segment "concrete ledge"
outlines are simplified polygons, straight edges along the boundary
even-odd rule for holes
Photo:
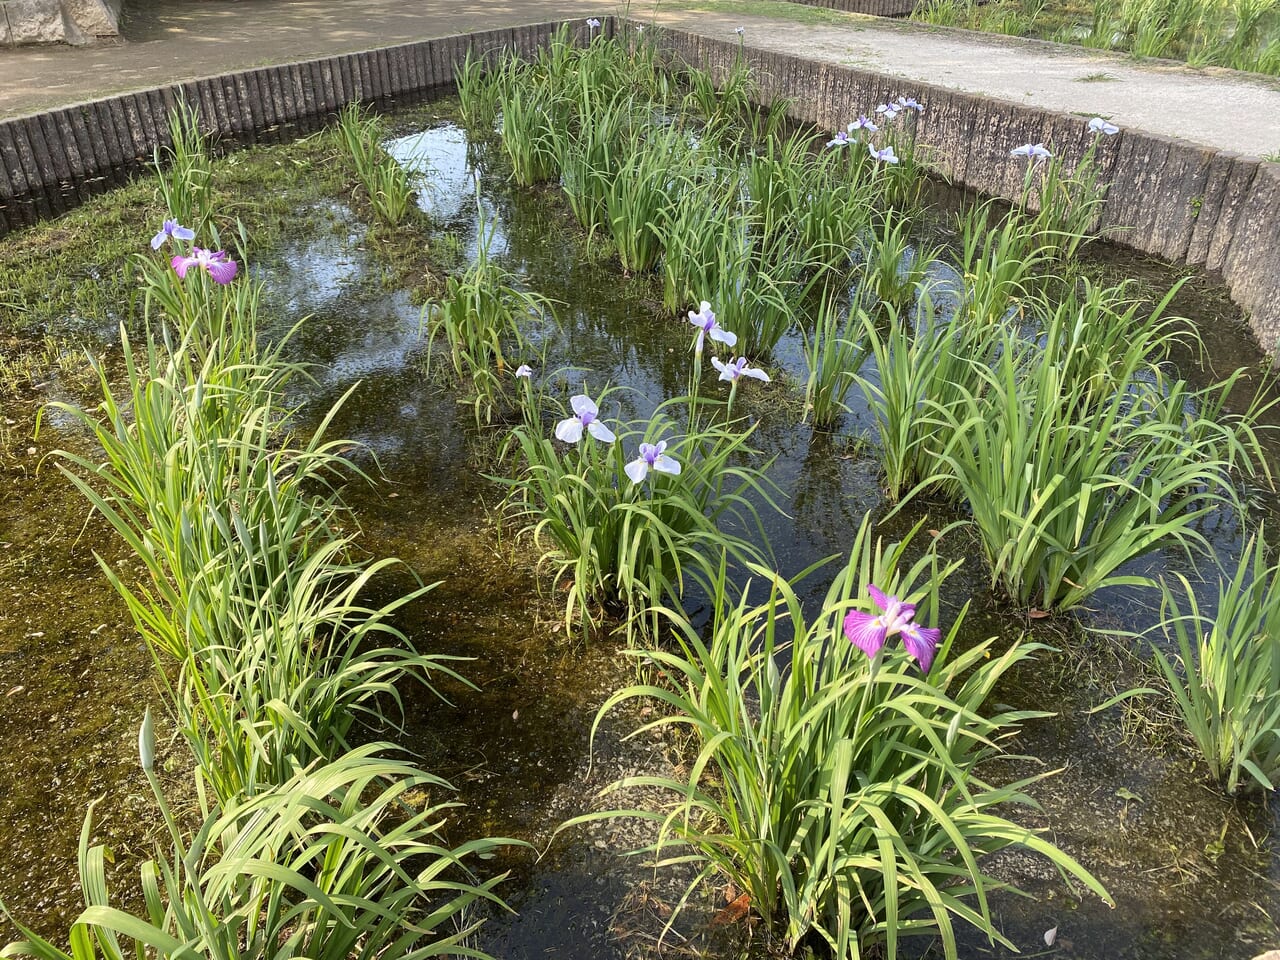
[[[199,106],[202,130],[213,136],[243,142],[292,137],[320,126],[346,102],[431,97],[454,88],[454,68],[470,51],[493,60],[504,50],[526,55],[546,44],[560,24],[547,23],[454,36],[279,66],[263,67],[99,100],[0,122],[0,234],[68,210],[94,193],[124,182],[168,142],[167,114],[180,97]],[[1221,274],[1263,348],[1276,353],[1280,338],[1280,165],[1135,130],[1126,130],[1099,145],[1104,181],[1111,185],[1100,219],[1105,236],[1140,251]],[[1072,166],[1092,141],[1083,118],[899,79],[869,71],[775,53],[679,31],[665,31],[660,42],[671,55],[722,77],[738,55],[745,55],[756,76],[763,102],[789,97],[793,118],[832,130],[893,96],[912,95],[927,106],[917,119],[916,134],[936,169],[958,184],[988,194],[1010,197],[1019,193],[1024,167],[1007,155],[1014,145],[1044,141]],[[586,25],[576,20],[570,26],[585,41]],[[620,22],[609,19],[603,27],[610,34]]]

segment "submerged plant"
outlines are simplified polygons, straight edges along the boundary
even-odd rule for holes
[[[668,922],[668,929],[703,882],[730,882],[784,950],[793,952],[806,942],[820,943],[835,958],[898,957],[905,939],[921,936],[939,940],[945,957],[957,957],[955,923],[971,924],[992,941],[1011,947],[996,927],[987,896],[1004,885],[985,872],[982,857],[1015,846],[1034,851],[1105,899],[1105,890],[1082,866],[1043,837],[997,812],[1004,804],[1033,804],[1022,791],[1032,780],[994,787],[977,773],[1022,720],[1045,714],[985,706],[994,687],[1009,670],[1033,656],[1038,646],[1016,642],[999,654],[989,640],[955,653],[964,611],[953,620],[930,665],[937,628],[915,625],[937,617],[939,588],[947,573],[930,554],[905,570],[908,542],[886,545],[874,539],[868,519],[854,532],[849,561],[835,576],[819,613],[808,615],[798,595],[799,584],[754,564],[750,572],[769,586],[768,599],[754,604],[745,590],[734,600],[723,565],[714,584],[712,623],[703,631],[677,611],[666,611],[674,643],[631,652],[654,672],[654,681],[624,688],[606,701],[596,719],[628,700],[656,701],[664,711],[637,733],[670,727],[690,736],[693,753],[680,776],[630,776],[607,790],[638,786],[660,790],[669,798],[663,810],[621,810],[589,815],[567,825],[616,816],[638,816],[657,824],[658,838],[645,850],[662,866],[691,863],[697,871]],[[892,630],[915,638],[927,678],[902,653],[880,641]],[[863,588],[874,581],[895,595],[871,592],[893,615],[864,613]],[[844,639],[843,623],[852,622],[858,647]]]

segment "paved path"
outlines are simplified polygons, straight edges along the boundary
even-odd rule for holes
[[[658,5],[653,19],[671,26],[732,40],[735,26],[745,26],[747,44],[860,67],[1020,103],[1112,118],[1118,124],[1256,156],[1280,153],[1280,82],[1219,71],[1203,71],[1162,63],[1142,63],[1123,56],[1039,42],[986,36],[907,23],[831,13],[829,22],[813,23],[812,8],[752,2],[753,15],[726,14],[722,0],[713,12],[699,12],[687,6]],[[0,53],[0,118],[119,92],[264,64],[328,55],[473,30],[611,12],[596,0],[182,0],[127,0],[124,40],[85,48],[32,48]],[[650,17],[647,8],[637,6],[631,14]],[[765,18],[758,11],[771,7],[779,13]]]

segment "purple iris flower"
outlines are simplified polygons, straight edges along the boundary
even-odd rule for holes
[[[169,238],[180,241],[191,241],[195,239],[194,231],[181,225],[176,219],[165,219],[162,228],[152,239],[151,246],[153,250],[158,250],[165,240]]]
[[[833,139],[826,144],[827,148],[847,146],[851,141],[848,134],[844,131],[838,131]]]
[[[899,163],[899,159],[895,154],[892,145],[889,145],[880,150],[878,150],[869,144],[868,149],[870,155],[874,160],[890,164],[895,164]]]
[[[912,622],[917,608],[913,604],[905,603],[895,596],[887,596],[873,584],[869,584],[868,592],[875,603],[883,612],[878,615],[852,610],[844,618],[843,627],[846,637],[869,657],[874,658],[889,637],[901,633],[904,649],[917,661],[924,675],[929,672],[941,635],[940,629],[922,627]]]
[[[576,444],[581,440],[584,428],[592,436],[605,443],[613,443],[617,436],[598,419],[599,413],[597,406],[588,396],[580,394],[572,397],[570,403],[575,415],[559,422],[555,429],[555,438],[567,443]]]
[[[689,311],[689,322],[699,329],[695,347],[696,352],[700,354],[703,350],[705,338],[709,336],[713,340],[723,343],[727,346],[732,347],[736,344],[736,335],[723,329],[719,324],[709,302],[701,300],[699,312]]]
[[[919,113],[923,113],[924,107],[915,98],[903,96],[899,96],[896,102],[896,106],[900,109],[908,109],[913,110]]]
[[[639,456],[624,467],[624,471],[634,484],[640,484],[651,470],[675,476],[681,473],[681,465],[675,459],[665,454],[666,441],[661,441],[656,444],[640,443]]]
[[[172,266],[180,279],[185,279],[188,270],[193,267],[206,270],[215,282],[225,285],[235,277],[238,269],[235,261],[231,260],[225,251],[213,251],[197,247],[193,247],[191,256],[174,256],[171,261]]]
[[[518,378],[532,378],[533,374],[532,368],[526,364],[522,364],[514,371],[514,376]]]
[[[847,129],[850,134],[860,131],[865,131],[869,133],[876,133],[879,129],[878,125],[864,115],[860,115],[858,119],[848,124]]]
[[[1119,127],[1109,122],[1101,117],[1094,117],[1088,123],[1088,127],[1089,131],[1096,134],[1100,133],[1109,136],[1116,135],[1119,131]]]
[[[894,103],[887,103],[877,106],[875,112],[882,115],[887,120],[891,120],[895,119],[900,109],[898,105]]]
[[[735,383],[743,376],[754,378],[766,382],[770,382],[769,376],[761,369],[748,366],[748,360],[744,357],[739,357],[727,363],[721,361],[717,358],[712,358],[711,363],[720,373],[719,380]]]
[[[1043,143],[1035,144],[1028,143],[1010,150],[1010,157],[1024,157],[1038,161],[1052,158],[1052,153],[1046,149]]]

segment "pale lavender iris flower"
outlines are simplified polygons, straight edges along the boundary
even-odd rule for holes
[[[639,456],[624,467],[625,474],[636,484],[643,482],[650,470],[674,476],[679,475],[681,471],[680,463],[665,453],[667,445],[666,441],[661,441],[656,444],[640,443]]]
[[[236,276],[238,267],[235,261],[231,260],[226,252],[193,247],[191,256],[174,256],[170,263],[180,279],[185,279],[189,269],[194,268],[206,270],[212,279],[219,284],[228,284]]]
[[[903,96],[899,96],[896,102],[896,106],[900,109],[907,109],[916,111],[918,113],[922,113],[924,109],[923,105],[918,102],[915,98]]]
[[[158,250],[167,238],[179,241],[191,241],[195,239],[194,231],[181,225],[176,219],[165,219],[161,229],[153,238],[151,244],[152,250]]]
[[[1088,123],[1088,128],[1090,132],[1110,136],[1117,134],[1120,128],[1101,117],[1094,117]]]
[[[739,37],[743,36],[745,32],[745,28],[743,26],[739,26],[735,28],[735,32]]]
[[[601,20],[594,18],[588,18],[585,22],[591,31],[598,29],[601,25]]]
[[[883,116],[887,120],[891,120],[895,119],[900,110],[897,104],[893,103],[886,103],[877,106],[875,112]]]
[[[847,638],[870,658],[874,658],[889,637],[900,634],[905,649],[918,663],[923,673],[928,674],[941,637],[941,629],[921,627],[913,622],[916,609],[915,605],[903,602],[897,596],[887,596],[873,584],[867,586],[869,595],[883,613],[873,614],[851,609],[844,619],[842,627]]]
[[[711,362],[714,368],[720,372],[719,380],[735,383],[743,376],[754,378],[766,382],[770,382],[770,378],[762,369],[749,367],[747,358],[741,357],[731,360],[727,363],[721,361],[717,358],[712,358]]]
[[[699,329],[695,346],[695,351],[701,355],[707,337],[715,341],[723,343],[730,348],[736,344],[736,335],[724,329],[719,324],[709,302],[702,301],[698,312],[690,311],[688,315],[690,323]]]
[[[844,131],[838,131],[832,140],[828,141],[826,145],[828,148],[837,147],[842,147],[848,145],[851,141],[848,133]]]
[[[570,444],[577,444],[582,438],[584,429],[593,437],[605,443],[613,443],[616,438],[615,434],[599,420],[599,412],[595,403],[585,395],[580,394],[572,397],[570,402],[574,415],[558,423],[555,429],[555,438]]]
[[[871,157],[878,162],[883,162],[891,165],[899,163],[899,158],[895,155],[893,145],[889,145],[878,151],[874,146],[868,145],[868,150]]]
[[[1037,161],[1049,159],[1052,157],[1052,153],[1045,147],[1043,143],[1033,144],[1028,143],[1010,150],[1010,157],[1023,157]]]
[[[864,115],[860,115],[855,121],[851,122],[847,125],[847,130],[851,134],[861,131],[865,131],[869,133],[876,133],[880,127]]]
[[[532,368],[526,364],[522,364],[514,371],[514,376],[518,378],[532,378],[533,374]]]

